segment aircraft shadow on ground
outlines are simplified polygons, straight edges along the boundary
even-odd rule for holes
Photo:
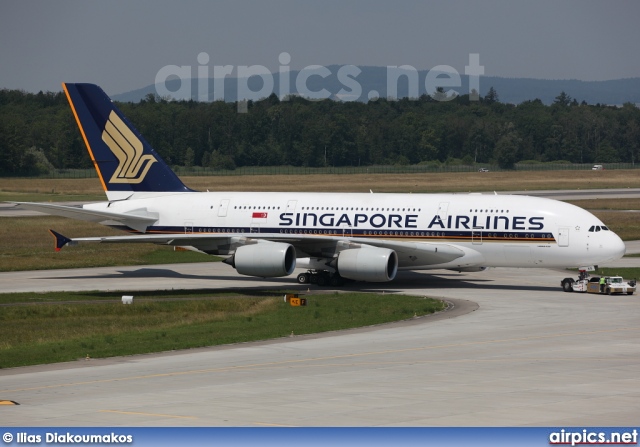
[[[245,281],[249,282],[253,281],[281,283],[284,280],[280,278],[265,278],[239,277],[235,274],[225,275],[199,275],[179,273],[173,270],[160,268],[143,268],[135,270],[123,270],[116,273],[109,273],[90,275],[68,275],[56,276],[41,278],[46,280],[55,279],[117,279],[121,280],[125,279],[146,278],[171,278],[183,280],[200,280],[223,281]],[[295,277],[292,276],[292,284],[295,285]]]
[[[546,292],[559,290],[559,284],[556,288],[551,282],[547,285],[534,286],[529,284],[501,284],[497,281],[493,279],[469,278],[461,276],[457,274],[432,274],[421,272],[400,272],[393,282],[380,284],[381,283],[356,283],[352,285],[363,291],[383,291],[388,292],[412,290],[447,289],[489,290],[504,291],[535,291]],[[388,287],[382,284],[388,284]],[[454,277],[446,277],[450,275]]]
[[[530,285],[502,284],[493,279],[469,278],[450,273],[432,274],[421,272],[400,272],[394,281],[387,283],[372,283],[360,282],[348,283],[339,290],[352,291],[381,292],[399,292],[409,290],[450,289],[466,289],[506,291],[538,291],[543,292],[558,291],[559,286],[550,283],[546,285],[534,286]],[[177,280],[232,281],[244,283],[240,288],[252,288],[265,287],[264,282],[275,284],[266,287],[273,288],[288,288],[301,287],[315,291],[326,291],[333,290],[333,288],[307,284],[299,285],[293,276],[286,278],[265,278],[239,277],[233,273],[229,275],[199,275],[180,273],[173,270],[161,268],[142,268],[135,270],[125,270],[114,273],[97,274],[88,276],[82,275],[56,276],[42,279],[117,279],[172,278]],[[229,288],[239,288],[235,285]],[[259,284],[252,284],[252,282],[259,282]]]

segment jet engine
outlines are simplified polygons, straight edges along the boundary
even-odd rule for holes
[[[341,251],[337,260],[337,270],[342,277],[354,280],[373,282],[385,282],[393,280],[397,272],[398,264],[398,258],[396,252],[389,249],[372,247],[368,248],[349,249]]]
[[[264,277],[278,277],[290,275],[294,270],[296,266],[296,254],[295,249],[292,245],[283,243],[257,243],[259,244],[245,245],[237,248],[233,257],[225,261],[227,263],[231,265],[241,274],[249,276]]]

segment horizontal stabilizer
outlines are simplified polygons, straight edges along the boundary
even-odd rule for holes
[[[108,221],[115,221],[142,232],[146,231],[146,228],[156,222],[159,218],[153,213],[147,213],[146,210],[137,210],[136,214],[130,213],[119,213],[97,210],[93,210],[71,206],[59,205],[44,203],[10,202],[18,205],[22,208],[54,215],[97,223]]]

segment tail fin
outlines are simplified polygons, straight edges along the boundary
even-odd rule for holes
[[[156,152],[124,116],[101,88],[92,84],[82,84],[62,83],[63,87],[80,130],[103,187],[109,199],[123,198],[133,192],[191,192]]]

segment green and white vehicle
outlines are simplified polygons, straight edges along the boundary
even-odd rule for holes
[[[577,281],[572,278],[566,278],[561,281],[561,286],[565,292],[583,292],[599,294],[605,294],[609,295],[617,293],[631,295],[635,293],[636,289],[636,280],[625,281],[621,276],[604,276],[604,284],[600,284],[601,276],[594,276],[590,278],[582,273]]]

